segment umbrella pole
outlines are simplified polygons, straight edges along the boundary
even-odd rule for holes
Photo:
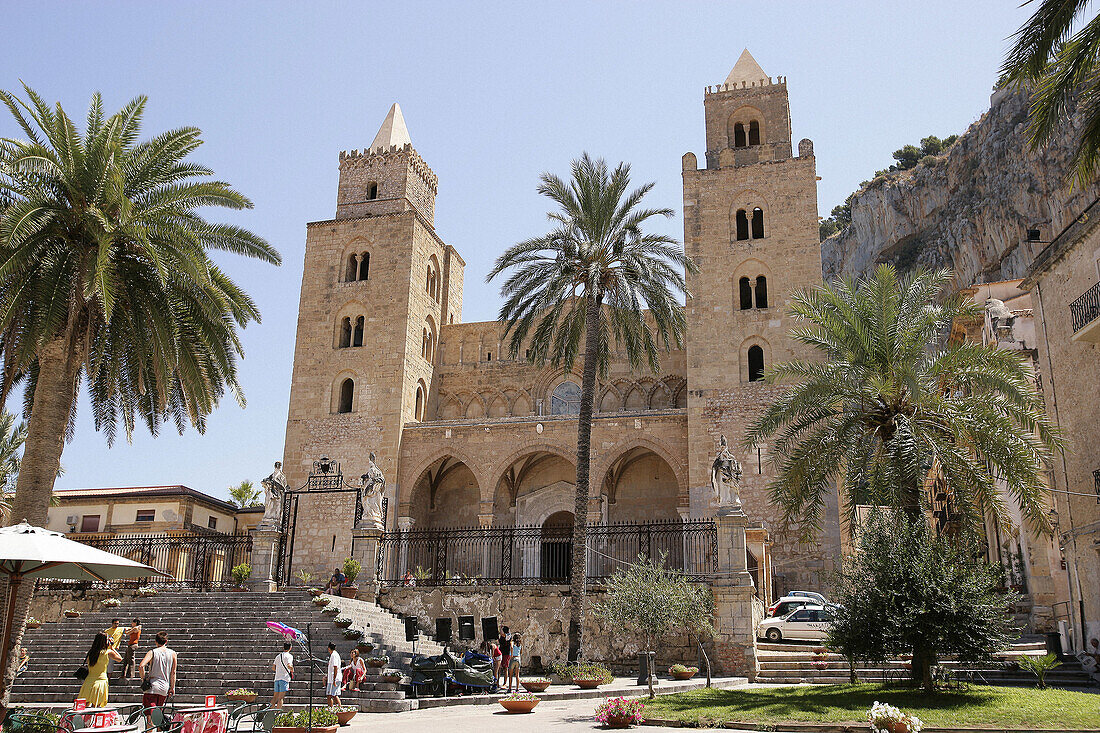
[[[7,605],[6,619],[3,640],[3,647],[0,651],[0,689],[6,685],[6,676],[10,659],[10,648],[16,596],[22,579],[22,573],[12,573],[9,577],[9,583]]]
[[[315,664],[312,655],[312,644],[311,623],[307,623],[306,639],[307,641],[307,651],[309,658],[310,679],[309,690],[308,715],[308,720],[307,725],[309,733],[312,733],[312,718],[314,687],[314,668]],[[326,676],[327,674],[327,666],[326,668]]]

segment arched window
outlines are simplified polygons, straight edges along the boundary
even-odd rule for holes
[[[736,212],[735,219],[736,239],[740,241],[749,239],[749,227],[748,218],[745,209],[740,209]]]
[[[754,345],[749,348],[747,352],[749,376],[749,382],[762,381],[764,373],[764,356],[763,349],[758,345]]]
[[[756,119],[749,122],[748,139],[748,146],[760,145],[760,130],[759,123]]]
[[[357,280],[358,268],[359,263],[357,254],[353,253],[348,256],[348,258],[345,269],[345,282],[353,282]]]
[[[425,323],[422,332],[422,357],[430,363],[434,363],[434,354],[436,342],[436,334],[434,321],[429,317]]]
[[[354,392],[354,381],[350,378],[346,378],[342,383],[340,389],[340,396],[338,408],[338,413],[351,413],[353,404]]]
[[[357,347],[363,346],[365,321],[364,316],[358,316],[355,322],[353,337],[352,342],[352,346]]]
[[[418,384],[416,391],[415,398],[414,417],[416,421],[424,421],[424,415],[425,397],[423,384]]]
[[[746,138],[745,129],[743,123],[739,122],[734,125],[734,148],[746,147]]]
[[[438,263],[434,255],[430,259],[426,267],[426,292],[432,299],[438,302],[440,299],[440,275]]]
[[[756,308],[768,308],[767,284],[766,277],[762,275],[757,277],[755,287],[755,294]]]
[[[367,200],[373,200],[378,198],[378,184],[375,182],[370,182],[367,187]]]
[[[360,257],[360,260],[358,274],[358,280],[363,281],[368,280],[369,275],[370,257],[370,252],[363,252]]]
[[[752,216],[752,239],[760,239],[764,238],[764,217],[762,209],[758,207],[753,209]]]
[[[739,304],[741,310],[751,309],[753,297],[752,287],[748,277],[741,277],[739,280]]]
[[[350,316],[342,319],[339,340],[339,347],[344,348],[351,347],[352,329]]]
[[[580,407],[581,389],[575,382],[565,381],[558,385],[553,391],[551,398],[551,414],[568,415],[580,414]]]

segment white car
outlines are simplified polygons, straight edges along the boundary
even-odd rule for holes
[[[803,597],[808,599],[811,603],[815,603],[825,607],[830,605],[826,598],[821,593],[809,591],[802,591],[797,590],[786,592],[786,597]]]
[[[785,639],[818,640],[825,639],[833,616],[830,611],[821,605],[808,605],[794,610],[784,616],[765,619],[760,624],[758,633],[769,641],[778,641]]]

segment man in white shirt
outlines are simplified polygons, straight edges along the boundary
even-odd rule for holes
[[[274,673],[274,693],[271,707],[281,708],[283,699],[288,691],[290,682],[293,677],[293,657],[290,651],[292,647],[291,642],[284,642],[283,650],[275,659],[272,665]]]
[[[331,642],[328,644],[329,656],[326,677],[326,693],[329,706],[338,706],[342,704],[339,698],[342,683],[341,676],[341,658],[336,649],[336,645]]]

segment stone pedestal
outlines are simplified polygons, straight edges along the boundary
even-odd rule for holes
[[[378,596],[380,589],[380,579],[377,570],[377,563],[383,531],[380,527],[360,526],[353,529],[352,536],[352,557],[361,564],[360,574],[356,579],[358,590],[357,597],[367,600],[374,601]]]
[[[269,592],[277,591],[277,584],[274,577],[278,560],[278,549],[282,533],[278,528],[263,527],[262,525],[251,530],[252,544],[251,560],[252,572],[248,584],[251,590]]]
[[[723,676],[744,676],[753,681],[756,677],[756,631],[763,616],[763,604],[756,596],[752,578],[747,569],[746,526],[749,520],[739,508],[733,511],[720,512],[716,519],[718,546],[718,573],[712,586],[715,602],[715,627],[716,673]]]

